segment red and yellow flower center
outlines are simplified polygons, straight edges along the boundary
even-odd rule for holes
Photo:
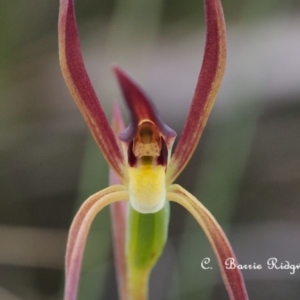
[[[168,152],[166,145],[163,138],[154,124],[148,121],[144,121],[139,124],[137,133],[134,139],[129,145],[128,152],[129,174],[129,184],[130,202],[134,209],[141,213],[154,213],[162,209],[166,200],[166,193],[165,174],[167,162]]]

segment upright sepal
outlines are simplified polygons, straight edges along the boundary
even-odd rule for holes
[[[124,181],[126,177],[123,164],[124,162],[122,153],[118,145],[115,137],[111,129],[108,121],[96,95],[85,68],[81,52],[78,32],[76,22],[74,8],[74,0],[60,0],[59,21],[59,55],[62,72],[67,85],[78,107],[81,112],[105,158],[118,176]]]
[[[141,88],[134,81],[130,76],[123,71],[120,67],[114,66],[113,69],[116,76],[120,85],[123,95],[130,113],[131,118],[131,122],[129,125],[119,136],[120,139],[125,142],[129,142],[133,140],[133,139],[137,133],[139,124],[145,121],[149,121],[157,127],[160,133],[164,139],[169,149],[171,147],[176,136],[176,132],[168,126],[162,122],[162,121],[154,104]]]
[[[171,160],[170,167],[167,174],[167,182],[172,183],[184,168],[194,151],[198,143],[219,90],[222,78],[224,73],[226,60],[226,45],[225,24],[222,7],[220,0],[205,0],[205,6],[206,26],[207,30],[206,37],[205,51],[201,69],[198,79],[192,102],[186,122],[179,141]]]

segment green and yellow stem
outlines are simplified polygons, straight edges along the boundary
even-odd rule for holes
[[[149,277],[151,272],[150,268],[146,270],[129,270],[128,278],[129,282],[128,284],[129,288],[129,299],[127,300],[147,300],[148,298],[148,289]]]
[[[151,271],[156,263],[162,252],[166,241],[169,221],[169,203],[166,203],[160,211],[150,214],[143,214],[136,211],[130,206],[128,214],[126,255],[127,261],[129,296],[129,300],[144,300],[148,299],[148,284]]]

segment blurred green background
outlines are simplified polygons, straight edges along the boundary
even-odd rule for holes
[[[224,80],[215,106],[198,148],[188,166],[177,181],[199,198],[215,216],[228,235],[241,264],[263,264],[263,270],[243,270],[250,299],[300,299],[300,269],[292,276],[288,270],[268,270],[266,263],[270,257],[277,257],[279,262],[300,263],[300,60],[300,2],[296,0],[223,0],[228,36],[228,61]],[[57,24],[59,1],[24,0],[20,1],[1,0],[0,5],[0,227],[0,300],[44,300],[61,299],[64,273],[64,254],[68,228],[77,209],[85,198],[108,185],[108,168],[90,135],[66,88],[59,67],[57,48]],[[109,118],[114,98],[123,106],[119,90],[110,70],[111,62],[117,62],[135,77],[155,102],[165,122],[180,134],[194,90],[203,54],[204,37],[203,2],[192,0],[96,0],[84,1],[76,0],[76,8],[84,56],[91,79]],[[164,253],[151,277],[150,300],[181,299],[228,299],[211,249],[199,226],[183,209],[173,204],[169,240]],[[93,226],[86,251],[79,299],[117,299],[116,284],[112,259],[109,212],[107,208],[100,215]],[[204,257],[210,257],[215,270],[202,270],[200,263]]]

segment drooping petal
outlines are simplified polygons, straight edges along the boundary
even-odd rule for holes
[[[128,300],[127,275],[127,269],[125,253],[126,235],[127,209],[128,202],[123,201],[121,202],[117,202],[110,205],[111,218],[113,238],[113,248],[115,265],[119,296],[119,300]],[[112,123],[111,123],[113,131],[117,136],[124,128],[124,123],[117,103],[114,104]],[[119,179],[115,174],[111,168],[109,171],[109,181],[110,185],[115,185],[121,183]]]
[[[123,166],[124,161],[122,153],[118,146],[116,139],[111,129],[108,121],[93,88],[85,68],[81,52],[78,32],[76,22],[74,8],[74,0],[60,0],[59,23],[59,55],[62,72],[68,87],[76,103],[91,131],[104,156],[117,175],[124,181],[126,176]]]
[[[207,29],[205,51],[201,69],[191,105],[187,119],[179,141],[171,160],[167,175],[167,182],[172,183],[177,177],[186,165],[194,151],[198,143],[217,95],[225,69],[226,57],[226,43],[225,24],[221,2],[220,0],[204,0],[205,7],[206,25]]]
[[[167,199],[178,203],[184,207],[190,212],[200,225],[204,231],[215,253],[220,269],[223,280],[228,293],[231,300],[247,300],[248,297],[242,274],[238,268],[231,269],[226,267],[226,259],[233,258],[237,265],[237,260],[229,242],[225,234],[215,219],[211,214],[198,200],[179,185],[171,185],[167,194]]]
[[[76,300],[82,260],[85,246],[90,227],[92,222],[99,211],[109,204],[119,201],[126,200],[128,199],[128,192],[124,190],[119,191],[115,191],[105,195],[100,198],[94,200],[92,206],[83,205],[77,214],[81,220],[81,222],[78,222],[78,218],[74,220],[75,224],[71,228],[69,235],[69,239],[68,244],[72,244],[68,264],[66,271],[66,278],[64,300]]]
[[[173,143],[176,136],[176,132],[165,124],[162,121],[158,113],[156,108],[153,103],[150,99],[134,81],[130,76],[123,71],[120,67],[114,66],[113,69],[119,82],[122,92],[131,116],[131,122],[127,128],[118,136],[123,141],[128,142],[132,141],[136,134],[141,121],[148,120],[152,122],[158,128],[166,143],[169,149]]]
[[[110,187],[109,187],[98,192],[88,198],[82,205],[73,220],[69,233],[68,241],[67,245],[65,261],[66,273],[68,273],[71,258],[75,244],[76,238],[86,215],[87,213],[96,202],[103,197],[112,193],[124,191],[125,187],[122,185],[115,185]]]
[[[110,207],[112,223],[113,241],[113,248],[116,273],[116,277],[118,286],[119,300],[128,300],[127,275],[127,270],[125,253],[126,235],[127,208],[127,202],[122,201],[122,202],[113,203]]]

